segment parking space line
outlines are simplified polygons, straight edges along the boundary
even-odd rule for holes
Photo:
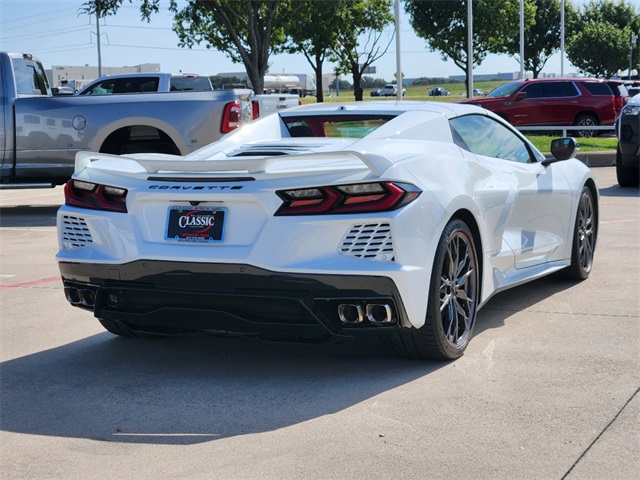
[[[601,221],[600,224],[608,224],[627,223],[640,222],[640,219],[626,219],[624,220],[617,220],[605,221]]]
[[[36,280],[9,285],[0,286],[0,290],[4,290],[21,288],[34,286],[42,284],[49,283],[56,281],[60,281],[60,276],[55,276],[57,277],[52,277]]]

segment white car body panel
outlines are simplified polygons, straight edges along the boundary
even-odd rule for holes
[[[494,293],[570,265],[573,233],[579,194],[583,186],[594,179],[588,168],[575,159],[544,166],[540,163],[524,164],[475,155],[453,143],[448,119],[463,114],[479,113],[501,121],[492,114],[473,106],[461,105],[366,102],[372,105],[348,106],[311,105],[288,110],[280,115],[357,112],[382,113],[406,111],[361,139],[290,138],[279,114],[254,122],[185,157],[145,154],[117,157],[92,153],[78,153],[74,179],[127,189],[127,214],[91,210],[65,205],[58,212],[59,244],[58,263],[118,265],[141,260],[235,264],[248,265],[280,274],[353,275],[390,278],[397,287],[406,313],[405,327],[419,328],[425,323],[429,286],[436,249],[444,228],[457,211],[467,211],[475,220],[481,242],[482,283],[480,303],[484,304]],[[380,180],[412,184],[423,190],[417,200],[397,210],[375,213],[331,215],[273,216],[283,202],[274,191],[325,185],[342,185]],[[168,206],[178,205],[190,206],[190,202],[227,209],[223,242],[211,244],[186,243],[165,238]],[[364,222],[371,225],[390,225],[393,253],[366,259],[341,252],[347,232]],[[64,226],[70,217],[83,220],[92,242],[78,247],[67,240]],[[246,157],[233,155],[251,148],[266,150],[270,148],[298,152],[294,155]],[[256,180],[248,182],[203,182],[204,177],[229,177],[249,175]],[[193,179],[179,182],[147,180],[148,177],[176,177]]]

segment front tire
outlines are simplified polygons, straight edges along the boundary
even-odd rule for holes
[[[616,171],[618,184],[622,187],[638,187],[640,183],[640,173],[638,169],[627,167],[623,164],[622,160],[622,156],[619,145],[616,152]]]
[[[593,260],[596,243],[597,233],[597,216],[593,194],[586,185],[582,190],[578,206],[572,242],[571,265],[563,270],[564,277],[571,280],[584,280],[588,277],[592,269]]]
[[[471,338],[475,322],[479,291],[479,271],[475,243],[470,230],[463,220],[453,219],[447,225],[440,239],[436,252],[429,290],[428,308],[425,324],[419,329],[399,333],[390,339],[396,353],[403,357],[419,359],[453,360],[462,356]]]

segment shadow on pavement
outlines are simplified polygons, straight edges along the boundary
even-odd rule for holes
[[[630,187],[623,188],[618,185],[614,185],[604,188],[600,188],[599,192],[601,196],[614,197],[640,197],[640,190],[637,188]]]
[[[119,338],[105,332],[79,341],[5,362],[0,365],[0,426],[2,430],[26,434],[89,439],[105,442],[186,445],[235,436],[275,430],[338,412],[437,371],[449,363],[402,360],[382,351],[374,340],[319,345],[263,342],[246,339],[206,337],[182,337],[153,340]],[[553,279],[544,279],[498,295],[479,313],[476,334],[501,326],[512,314],[574,284]]]
[[[22,206],[0,207],[0,227],[31,227],[56,226],[56,214],[61,205],[30,206]]]

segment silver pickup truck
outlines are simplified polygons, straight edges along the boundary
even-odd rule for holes
[[[115,154],[154,152],[185,155],[214,141],[252,119],[251,90],[195,91],[94,96],[52,96],[43,68],[38,59],[28,54],[0,52],[0,96],[2,100],[0,115],[0,188],[52,186],[66,182],[73,171],[75,154],[83,150]]]

